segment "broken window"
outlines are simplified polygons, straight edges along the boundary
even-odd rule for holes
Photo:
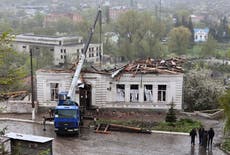
[[[50,87],[51,97],[51,101],[54,101],[58,99],[59,85],[58,83],[50,83]]]
[[[158,85],[158,101],[166,101],[166,85]]]
[[[130,85],[130,102],[137,102],[139,99],[139,92],[138,85]]]
[[[116,97],[117,101],[125,101],[125,85],[123,84],[117,84],[116,87]]]
[[[151,85],[144,85],[144,101],[153,101],[153,95],[152,90],[153,86]]]

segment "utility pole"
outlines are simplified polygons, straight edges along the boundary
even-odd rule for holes
[[[159,15],[160,23],[161,25],[161,0],[160,0],[160,4],[159,8],[160,6],[159,11]]]
[[[31,95],[32,109],[32,120],[35,120],[35,110],[34,95],[34,90],[33,75],[33,63],[32,58],[33,54],[33,50],[31,47],[30,52],[30,63],[31,67],[30,65],[31,69]]]
[[[100,13],[99,22],[99,29],[100,33],[99,31],[100,35],[100,46],[101,48],[99,49],[101,49],[99,53],[100,61],[100,68],[102,64],[102,51],[103,47],[102,46],[103,46],[102,41],[102,13]],[[100,7],[99,9],[101,9]]]

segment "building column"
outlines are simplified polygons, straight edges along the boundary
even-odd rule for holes
[[[142,103],[144,102],[144,85],[139,85],[139,102]]]
[[[125,84],[125,102],[130,102],[130,84]]]
[[[158,85],[156,84],[153,85],[153,91],[152,89],[153,93],[153,103],[157,103],[158,91]]]

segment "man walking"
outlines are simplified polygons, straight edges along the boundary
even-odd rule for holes
[[[212,149],[213,138],[215,134],[214,130],[212,129],[214,128],[210,128],[210,130],[208,132],[208,148],[210,144],[211,147]]]
[[[200,127],[198,131],[199,135],[199,145],[202,145],[203,141],[204,132],[204,128],[202,127]]]
[[[195,145],[195,140],[196,134],[197,136],[196,130],[194,127],[190,132],[191,140],[191,145]]]
[[[206,151],[207,148],[208,136],[208,131],[204,130],[204,132],[202,141],[202,145]]]

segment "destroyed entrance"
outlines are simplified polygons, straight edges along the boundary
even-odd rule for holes
[[[83,84],[85,85],[83,87],[79,87],[79,92],[80,104],[83,108],[87,110],[92,108],[91,95],[91,85],[87,84]]]

